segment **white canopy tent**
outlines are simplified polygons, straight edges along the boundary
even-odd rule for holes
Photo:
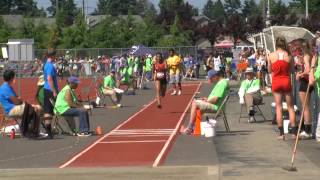
[[[296,39],[300,38],[307,39],[311,39],[315,37],[310,31],[304,28],[299,27],[281,26],[273,26],[266,28],[260,33],[254,35],[248,39],[250,41],[254,43],[254,47],[256,48],[258,47],[262,47],[271,52],[275,50],[275,41],[277,37],[282,36],[286,38],[287,42],[290,42]]]

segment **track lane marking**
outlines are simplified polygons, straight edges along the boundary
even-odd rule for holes
[[[167,140],[167,139],[165,140],[143,140],[137,141],[139,140],[133,141],[112,141],[100,142],[97,144],[111,144],[126,143],[151,143],[166,142]]]
[[[177,133],[185,116],[185,115],[189,109],[190,105],[191,105],[192,101],[196,95],[196,92],[198,92],[202,84],[202,82],[201,81],[198,85],[198,86],[189,102],[189,103],[186,108],[182,115],[181,115],[180,119],[177,124],[173,133],[172,133],[167,141],[163,147],[161,151],[154,162],[152,166],[155,167],[157,167],[161,161],[171,142]]]
[[[123,126],[132,119],[140,113],[146,109],[154,103],[156,102],[156,99],[155,99],[150,102],[150,103],[145,106],[140,110],[130,117],[125,121],[123,122],[114,129],[112,130],[108,133],[103,136],[94,142],[89,146],[85,149],[79,153],[77,154],[68,161],[61,165],[59,168],[64,168],[69,165],[81,156],[92,148],[97,144],[110,135],[115,131],[122,127]]]

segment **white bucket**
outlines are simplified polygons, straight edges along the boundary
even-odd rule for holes
[[[289,127],[290,121],[288,120],[283,120],[283,123],[284,133],[287,134],[289,133]]]
[[[208,122],[202,122],[200,123],[201,131],[201,135],[205,135],[205,127],[207,123]]]
[[[204,133],[205,137],[211,137],[215,136],[215,126],[212,125],[208,123],[207,122],[204,126]]]

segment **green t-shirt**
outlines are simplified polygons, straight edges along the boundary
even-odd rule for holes
[[[105,77],[104,80],[103,87],[106,88],[107,87],[112,89],[115,88],[116,84],[115,79],[110,75],[109,75]]]
[[[152,59],[151,58],[147,58],[145,64],[145,71],[147,72],[152,71]]]
[[[130,77],[129,72],[128,74],[128,69],[127,68],[123,68],[121,71],[121,75],[122,77],[121,82],[128,83],[129,83]]]
[[[249,93],[256,92],[260,90],[260,81],[259,79],[255,79],[251,80],[245,79],[247,80],[242,81],[240,88],[241,89],[239,90],[244,92],[245,95],[245,93]]]
[[[74,103],[78,103],[76,102],[78,101],[76,96],[74,92],[70,87],[69,85],[66,85],[59,93],[57,96],[57,99],[56,99],[54,112],[57,114],[61,114],[60,115],[64,113],[71,108],[67,102],[65,96],[66,96],[66,92],[69,90],[71,91],[72,99]]]
[[[216,84],[208,97],[208,100],[212,99],[214,97],[218,97],[218,102],[214,104],[214,107],[213,105],[215,111],[217,111],[220,106],[221,106],[222,102],[226,96],[229,89],[228,80],[224,79],[221,80]]]
[[[42,86],[39,91],[37,97],[38,100],[41,106],[45,105],[44,104],[44,87]]]
[[[134,64],[134,60],[132,58],[128,58],[128,73],[130,77],[133,73]]]

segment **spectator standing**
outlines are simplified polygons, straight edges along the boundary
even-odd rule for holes
[[[285,98],[289,115],[290,122],[292,129],[292,138],[296,138],[297,129],[295,121],[295,113],[293,103],[292,91],[292,87],[290,77],[290,71],[293,65],[290,55],[288,50],[286,41],[284,37],[278,37],[276,40],[276,51],[270,54],[268,60],[268,68],[269,72],[272,72],[272,90],[276,106],[276,118],[278,126],[280,133],[277,139],[285,140],[283,124],[282,107],[282,100],[284,96]]]
[[[299,61],[297,62],[302,62],[297,64],[298,70],[296,74],[296,78],[299,82],[299,92],[300,102],[304,101],[307,94],[307,89],[309,84],[309,80],[310,66],[312,55],[309,44],[306,40],[301,39],[302,56],[301,56]],[[305,111],[303,112],[304,116],[304,128],[299,135],[300,138],[305,139],[311,139],[312,137],[312,119],[310,109],[310,95],[314,89],[313,86],[310,86],[309,91],[309,93],[305,107]]]
[[[170,49],[169,52],[169,56],[167,60],[167,64],[169,68],[170,78],[170,84],[172,84],[173,90],[172,94],[170,95],[181,95],[182,88],[181,83],[181,73],[182,67],[183,65],[181,59],[178,55],[176,55],[174,50],[172,49]],[[175,85],[178,84],[178,87]]]
[[[320,31],[318,31],[317,36],[317,37],[312,40],[311,45],[313,51],[312,52],[312,56],[311,67],[309,77],[309,82],[311,85],[315,85],[315,88],[316,86],[318,96],[320,96]],[[316,127],[315,132],[315,136],[317,141],[320,142],[320,113],[319,113]]]
[[[47,53],[47,60],[45,65],[44,66],[44,78],[45,82],[44,87],[44,105],[43,109],[44,111],[45,125],[47,133],[50,138],[53,138],[51,123],[54,112],[53,113],[54,106],[51,102],[56,98],[58,91],[57,73],[55,68],[53,64],[55,60],[55,57],[56,51],[52,49],[49,49]]]
[[[195,72],[195,78],[199,79],[200,73],[201,61],[200,57],[196,57],[192,56],[193,59],[194,57],[195,63],[195,68],[194,66]]]
[[[206,61],[206,70],[207,72],[211,70],[212,68],[213,70],[213,54],[211,53],[210,52],[209,56]]]

